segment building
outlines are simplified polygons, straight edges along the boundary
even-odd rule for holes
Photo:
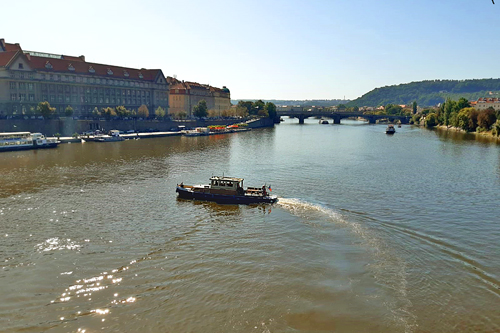
[[[480,111],[485,110],[491,107],[495,109],[495,111],[500,110],[500,99],[498,98],[479,98],[475,103],[471,102],[471,106],[475,107],[476,109]]]
[[[169,103],[170,106],[169,113],[175,115],[184,112],[189,117],[193,116],[194,108],[201,100],[206,100],[208,111],[212,111],[216,114],[221,115],[223,111],[231,109],[230,91],[226,87],[220,88],[213,87],[209,85],[200,84],[195,82],[181,81],[169,77],[170,88]]]
[[[38,103],[42,101],[48,101],[62,115],[68,105],[73,108],[75,116],[89,116],[95,108],[99,110],[106,107],[124,106],[130,110],[136,110],[143,104],[147,106],[151,116],[160,105],[168,112],[169,85],[165,77],[160,69],[138,69],[87,62],[84,56],[77,57],[22,50],[20,44],[9,44],[0,38],[0,116],[11,115],[29,115],[33,113]]]

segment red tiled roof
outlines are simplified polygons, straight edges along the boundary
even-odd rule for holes
[[[5,43],[5,48],[7,52],[10,51],[22,51],[21,46],[19,44],[15,44]]]
[[[154,81],[161,70],[157,69],[137,69],[101,64],[86,62],[82,61],[82,59],[75,57],[64,56],[66,59],[44,58],[46,57],[31,56],[30,65],[35,69],[43,71],[47,71],[71,73],[88,74],[102,77],[130,79],[149,81]],[[52,69],[46,68],[47,63],[51,63]],[[91,68],[96,72],[88,72]],[[70,66],[75,69],[73,70],[69,70]],[[139,78],[142,73],[143,79]]]
[[[9,51],[5,52],[0,52],[0,67],[5,67],[18,52],[19,51]]]

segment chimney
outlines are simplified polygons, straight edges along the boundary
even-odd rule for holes
[[[82,55],[77,58],[81,59],[84,63],[85,61],[85,57],[86,56]]]
[[[2,37],[0,40],[0,52],[5,51],[5,41]]]

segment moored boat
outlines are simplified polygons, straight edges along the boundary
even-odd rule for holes
[[[322,124],[329,124],[329,121],[325,119],[320,119],[319,123]]]
[[[21,150],[34,149],[55,148],[60,143],[57,139],[53,138],[46,138],[43,134],[39,133],[21,132],[9,132],[5,133],[0,133],[0,151],[6,151]]]
[[[99,142],[111,142],[122,141],[126,140],[122,137],[120,135],[118,130],[111,130],[109,133],[109,135],[99,135],[94,137],[94,141]]]
[[[396,131],[393,125],[391,124],[389,124],[386,129],[386,134],[394,134]]]
[[[270,196],[271,187],[263,186],[261,188],[251,187],[244,189],[243,184],[244,178],[224,177],[215,176],[210,178],[210,184],[206,185],[185,185],[182,183],[177,185],[176,190],[180,198],[189,199],[212,201],[219,203],[232,204],[274,203],[278,200],[276,196]]]

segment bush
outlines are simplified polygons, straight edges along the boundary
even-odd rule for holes
[[[78,138],[79,136],[79,134],[75,132],[75,133],[72,134],[73,139],[74,138]]]
[[[435,113],[431,113],[427,115],[425,119],[425,127],[430,128],[431,128],[437,125],[437,117]]]
[[[53,136],[58,138],[58,140],[61,136],[61,134],[59,133],[55,133]]]
[[[500,119],[498,119],[492,126],[492,134],[496,136],[500,136]]]

